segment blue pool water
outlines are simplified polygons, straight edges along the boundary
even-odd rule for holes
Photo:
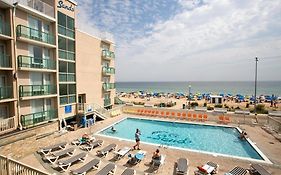
[[[242,141],[238,138],[239,136],[239,132],[236,128],[228,127],[214,126],[193,124],[158,121],[154,120],[138,119],[128,118],[121,121],[114,126],[117,130],[116,132],[112,132],[110,127],[100,132],[99,134],[105,135],[113,137],[134,140],[134,135],[136,128],[139,128],[141,132],[141,141],[151,143],[171,146],[196,150],[235,156],[255,159],[264,160],[247,141]]]

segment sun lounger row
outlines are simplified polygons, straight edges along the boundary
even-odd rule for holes
[[[218,118],[219,123],[226,124],[230,123],[230,117],[228,116],[220,115]]]
[[[187,112],[182,112],[170,111],[166,111],[154,109],[124,109],[123,112],[133,114],[139,115],[154,116],[163,117],[172,118],[170,117],[181,119],[185,119],[193,121],[207,121],[208,119],[208,115],[206,114],[199,114]]]

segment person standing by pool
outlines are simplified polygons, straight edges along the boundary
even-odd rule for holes
[[[136,148],[136,146],[138,150],[140,150],[139,146],[140,144],[140,136],[141,134],[139,129],[136,129],[135,137],[136,143],[133,147],[134,151]]]

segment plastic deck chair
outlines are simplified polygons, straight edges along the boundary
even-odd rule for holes
[[[198,120],[201,121],[202,121],[203,117],[202,114],[198,114]]]
[[[208,117],[208,115],[206,114],[203,115],[203,120],[204,122],[207,121]]]
[[[187,115],[185,114],[187,113],[182,113],[182,119],[185,119]]]
[[[197,118],[197,114],[195,112],[193,115],[193,118],[191,119],[196,120]]]
[[[217,118],[219,118],[219,122],[222,123],[224,122],[224,117],[225,116],[221,115]]]
[[[229,116],[225,116],[224,119],[224,123],[226,124],[230,123],[230,117]]]
[[[192,119],[192,115],[193,114],[189,113],[186,115],[188,116],[188,120],[191,120]]]

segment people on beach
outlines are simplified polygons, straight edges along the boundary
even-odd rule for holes
[[[239,138],[242,140],[246,140],[247,136],[247,133],[244,131],[243,130],[240,134]]]
[[[111,129],[112,132],[116,132],[116,128],[115,130],[114,126],[112,126]]]
[[[135,138],[136,143],[133,147],[134,151],[136,149],[140,150],[140,146],[139,148],[140,144],[140,136],[141,134],[139,129],[136,129]]]

